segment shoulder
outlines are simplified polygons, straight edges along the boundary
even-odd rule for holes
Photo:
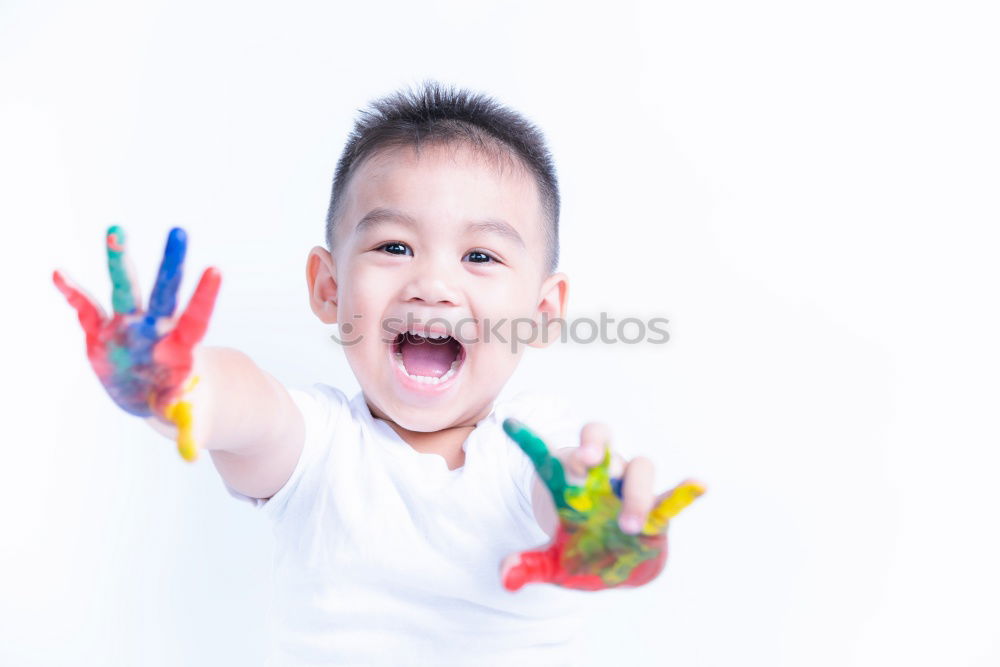
[[[298,459],[287,481],[269,500],[250,499],[270,518],[276,519],[290,512],[295,514],[300,505],[309,505],[312,497],[326,484],[326,474],[338,452],[349,448],[356,437],[350,399],[340,389],[321,383],[316,383],[309,386],[288,387],[287,391],[302,415],[304,426],[304,439]],[[229,489],[230,494],[242,499],[246,497]]]
[[[291,387],[287,390],[302,414],[307,426],[307,431],[311,431],[334,428],[352,417],[351,401],[343,391],[329,385],[321,383],[315,383],[309,386],[301,387]]]

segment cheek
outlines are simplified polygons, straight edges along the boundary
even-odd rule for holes
[[[354,361],[366,360],[363,367],[378,359],[384,352],[384,346],[388,341],[388,335],[383,329],[383,318],[393,293],[392,284],[382,273],[365,267],[352,267],[343,279],[338,312],[338,318],[341,324],[351,324],[353,345],[345,346],[347,357]]]
[[[510,279],[485,281],[471,286],[471,290],[474,294],[474,300],[478,310],[491,317],[505,317],[509,319],[526,316],[530,316],[534,305],[534,299],[537,295],[537,288],[525,281],[512,277]]]
[[[535,308],[534,295],[512,290],[507,290],[499,294],[492,295],[488,298],[477,300],[477,317],[481,323],[484,342],[504,346],[505,342],[508,348],[512,338],[522,338],[530,333]]]
[[[481,384],[483,389],[490,392],[497,391],[505,384],[516,368],[521,355],[512,351],[510,340],[504,333],[505,342],[491,339],[489,343],[481,344],[475,358],[474,370],[477,384]]]
[[[384,310],[392,290],[392,284],[391,277],[370,267],[358,266],[351,269],[343,279],[341,285],[341,306],[347,316],[358,314],[363,315],[366,320],[372,317],[378,317]]]

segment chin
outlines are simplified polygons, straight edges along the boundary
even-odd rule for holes
[[[454,416],[445,414],[436,414],[432,411],[425,409],[417,409],[410,406],[406,406],[395,411],[397,413],[387,415],[399,426],[409,431],[420,433],[431,433],[441,431],[454,425],[457,420]]]

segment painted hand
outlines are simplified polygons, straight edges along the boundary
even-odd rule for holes
[[[120,407],[131,414],[143,417],[155,416],[175,424],[178,430],[177,443],[181,456],[188,461],[196,460],[197,448],[191,434],[191,404],[181,398],[198,379],[190,376],[193,363],[193,348],[203,337],[220,287],[221,275],[216,268],[206,268],[186,309],[178,319],[173,318],[187,243],[185,231],[177,227],[170,231],[161,265],[146,311],[142,310],[131,266],[125,255],[125,234],[119,226],[112,226],[107,233],[107,255],[113,290],[112,294],[113,316],[109,319],[95,301],[69,282],[58,270],[53,273],[53,281],[76,311],[85,334],[88,359],[105,389]]]
[[[527,583],[538,582],[591,591],[623,586],[640,586],[654,579],[664,567],[667,551],[666,531],[669,521],[705,491],[703,485],[689,480],[655,498],[646,488],[652,483],[651,464],[643,458],[644,465],[632,466],[640,460],[635,458],[625,470],[624,479],[610,477],[611,452],[604,442],[583,444],[566,463],[571,466],[580,465],[582,460],[600,458],[599,462],[583,464],[587,470],[581,486],[569,483],[563,462],[551,454],[543,441],[518,420],[506,419],[503,425],[505,431],[531,459],[539,476],[551,494],[558,514],[559,524],[554,540],[544,548],[510,555],[501,566],[502,583],[509,590],[517,590]],[[631,530],[622,531],[622,524]],[[645,504],[647,511],[638,509]]]

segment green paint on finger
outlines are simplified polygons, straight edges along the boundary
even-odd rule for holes
[[[531,460],[538,474],[549,490],[558,509],[571,509],[566,501],[565,492],[568,486],[561,462],[550,454],[544,442],[521,422],[514,419],[506,419],[503,423],[504,430],[519,446]]]
[[[106,238],[107,242],[108,266],[113,288],[112,299],[112,305],[115,313],[124,314],[129,314],[135,311],[136,307],[135,300],[132,290],[131,281],[126,269],[124,258],[125,246],[125,232],[119,225],[114,225],[108,229]]]

